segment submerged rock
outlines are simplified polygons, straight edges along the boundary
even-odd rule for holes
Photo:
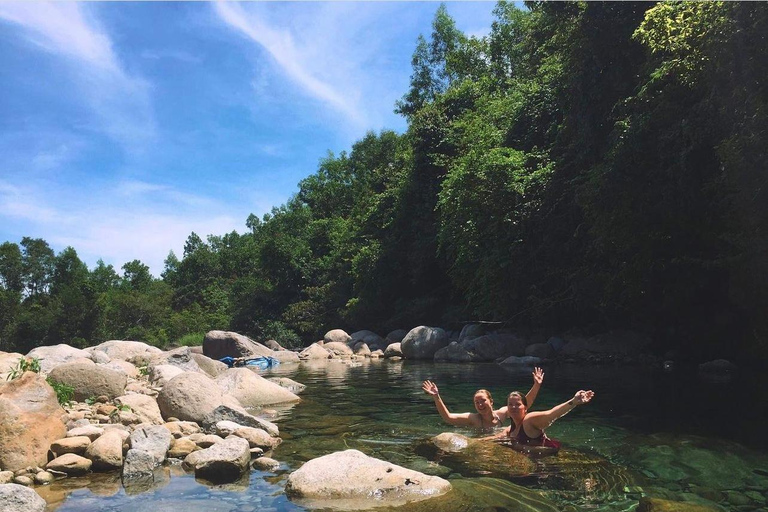
[[[697,504],[685,502],[682,502],[646,497],[641,498],[638,506],[635,512],[716,512],[718,509]]]
[[[317,458],[309,461],[289,476],[285,490],[289,497],[300,500],[309,507],[322,506],[348,510],[359,510],[382,506],[398,506],[409,502],[423,500],[442,495],[450,490],[451,485],[448,481],[436,476],[430,476],[368,456],[357,450],[345,450]]]

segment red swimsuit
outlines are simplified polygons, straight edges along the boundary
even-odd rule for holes
[[[549,439],[543,431],[540,436],[533,438],[529,437],[525,432],[523,425],[520,425],[517,433],[513,438],[518,444],[534,447],[546,447],[548,448],[559,449],[561,445],[559,441]],[[512,438],[513,431],[510,429],[509,437]]]

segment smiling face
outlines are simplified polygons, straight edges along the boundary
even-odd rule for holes
[[[516,423],[525,416],[527,409],[526,401],[524,396],[517,392],[514,392],[509,395],[507,405],[509,417]]]
[[[482,414],[489,410],[492,411],[493,405],[493,401],[488,392],[484,390],[478,390],[474,396],[474,404],[476,409],[478,413]]]

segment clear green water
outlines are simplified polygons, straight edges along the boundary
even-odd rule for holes
[[[544,409],[568,399],[577,389],[590,388],[597,392],[593,402],[566,416],[550,428],[547,434],[564,442],[560,455],[515,464],[504,447],[492,446],[487,450],[450,456],[433,450],[425,440],[442,432],[477,433],[444,425],[419,385],[426,378],[436,381],[449,408],[456,412],[471,410],[474,390],[487,387],[500,403],[510,390],[527,391],[531,383],[529,370],[509,371],[493,364],[441,364],[376,360],[350,363],[332,362],[280,366],[262,375],[289,377],[308,386],[299,404],[276,412],[283,442],[271,455],[282,463],[278,473],[252,472],[239,482],[223,486],[210,486],[183,472],[178,466],[158,469],[155,484],[125,489],[116,475],[97,475],[60,481],[40,491],[49,503],[48,511],[248,512],[253,511],[297,511],[306,509],[286,498],[282,491],[288,474],[307,460],[349,447],[412,469],[449,478],[455,488],[448,495],[397,509],[405,511],[533,511],[580,510],[619,511],[632,510],[642,495],[703,504],[724,510],[768,511],[768,443],[764,435],[768,389],[763,377],[743,376],[729,383],[704,382],[693,372],[678,371],[671,373],[631,367],[547,367],[544,384],[534,409]]]

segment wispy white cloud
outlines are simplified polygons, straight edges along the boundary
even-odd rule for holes
[[[75,247],[80,257],[92,268],[99,258],[119,269],[125,262],[137,259],[148,265],[156,277],[163,271],[163,262],[171,249],[180,257],[185,241],[192,231],[203,237],[210,234],[220,235],[233,231],[245,231],[245,221],[249,213],[264,214],[267,208],[253,209],[254,204],[244,202],[234,206],[229,201],[207,198],[169,186],[139,181],[125,181],[101,188],[95,193],[81,190],[73,196],[71,191],[47,190],[45,181],[32,181],[23,186],[0,180],[0,223],[15,226],[19,240],[23,235],[44,238],[57,252],[68,246]]]
[[[178,50],[163,48],[165,49],[149,49],[141,52],[141,57],[145,59],[154,60],[158,60],[169,59],[191,64],[196,64],[201,62],[201,58],[188,52]]]
[[[323,65],[316,60],[312,63],[307,57],[312,54],[310,46],[300,43],[288,28],[275,28],[269,25],[252,9],[246,12],[241,5],[228,2],[214,2],[214,8],[219,17],[229,25],[268,51],[274,60],[288,76],[311,96],[325,103],[346,116],[349,121],[359,126],[364,126],[366,120],[357,103],[359,92],[353,88],[344,89],[320,78],[317,69]]]
[[[125,71],[114,51],[112,41],[82,4],[73,2],[40,3],[36,2],[1,2],[0,7],[0,19],[22,27],[28,41],[47,52],[67,58],[76,68],[75,78],[82,92],[82,97],[90,106],[96,115],[101,126],[110,136],[133,149],[153,135],[155,131],[149,96],[150,86],[144,79],[132,76]]]

